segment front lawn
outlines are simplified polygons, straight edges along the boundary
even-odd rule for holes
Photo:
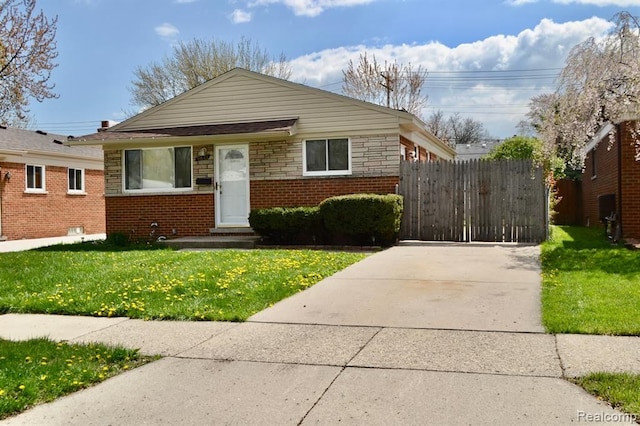
[[[552,239],[542,244],[541,259],[543,275],[542,300],[542,315],[544,325],[549,333],[568,333],[622,335],[640,335],[640,251],[632,251],[620,246],[612,245],[605,239],[603,231],[599,229],[572,227],[552,227]]]
[[[16,342],[0,339],[0,419],[19,413],[36,404],[47,402],[104,380],[126,370],[135,368],[156,358],[140,356],[136,350],[108,347],[99,344],[79,345],[52,342],[44,338],[27,341]]]
[[[104,316],[124,316],[143,319],[204,320],[242,321],[282,299],[302,290],[364,258],[363,253],[284,250],[230,250],[189,252],[168,250],[105,250],[105,246],[86,244],[56,247],[52,249],[0,254],[0,313],[14,312]]]
[[[595,373],[587,376],[571,380],[575,383],[581,386],[591,394],[610,403],[614,407],[629,414],[634,417],[628,419],[636,422],[640,422],[640,375],[626,374],[600,373]]]
[[[640,335],[640,251],[633,251],[611,244],[605,237],[602,229],[557,226],[552,228],[552,238],[541,246],[541,261],[543,274],[542,301],[542,311],[543,323],[549,333],[568,333],[622,335]],[[636,421],[640,419],[640,376],[629,374],[596,373],[571,380],[595,396],[608,402],[613,406],[635,416]]]

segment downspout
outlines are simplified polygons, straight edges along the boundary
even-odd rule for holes
[[[616,125],[616,131],[617,159],[618,163],[617,168],[618,173],[617,180],[617,190],[618,194],[617,205],[617,222],[615,240],[616,242],[620,242],[623,234],[622,229],[623,225],[622,220],[622,134],[621,136],[622,127],[620,123]]]

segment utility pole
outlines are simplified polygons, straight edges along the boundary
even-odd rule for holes
[[[390,94],[393,89],[394,91],[392,84],[395,84],[395,80],[390,77],[389,73],[382,72],[381,75],[384,80],[385,80],[384,83],[379,83],[386,89],[387,99],[387,106],[389,109],[390,105]]]

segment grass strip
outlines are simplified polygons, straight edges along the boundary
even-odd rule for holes
[[[89,244],[73,246],[62,246],[52,249],[0,254],[0,313],[15,312],[102,316],[106,317],[119,316],[144,319],[244,321],[250,316],[293,294],[309,287],[365,257],[364,253],[299,250],[239,250],[197,251],[149,250],[109,251],[99,244],[94,251]]]
[[[614,407],[632,416],[629,420],[640,422],[640,375],[621,373],[594,373],[583,377],[572,379],[573,382],[581,386],[588,392],[600,399],[606,401]]]
[[[612,245],[604,236],[604,232],[600,229],[575,227],[562,227],[554,226],[552,230],[551,239],[541,245],[541,258],[543,283],[542,290],[542,316],[544,325],[549,333],[603,334],[608,335],[640,335],[640,316],[637,311],[640,304],[640,251],[633,251],[617,245]]]
[[[40,338],[17,342],[0,339],[0,419],[19,413],[37,404],[48,402],[65,395],[90,386],[122,372],[142,365],[156,358],[140,356],[137,351],[116,347],[109,347],[98,344],[83,345],[53,342],[45,338]]]

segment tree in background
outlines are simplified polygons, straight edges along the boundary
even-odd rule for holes
[[[502,143],[494,147],[484,158],[493,160],[508,159],[512,159],[516,160],[531,159],[535,164],[543,167],[546,175],[557,179],[564,176],[564,161],[556,156],[550,156],[546,155],[542,141],[536,138],[523,136],[514,136],[507,139]]]
[[[427,119],[425,123],[428,130],[434,135],[442,140],[448,141],[452,139],[451,130],[449,121],[441,110],[437,110],[432,113]]]
[[[484,127],[483,123],[474,119],[469,117],[465,118],[462,118],[459,113],[456,113],[449,118],[449,123],[451,130],[452,137],[456,144],[469,144],[480,143],[485,140],[490,138],[488,133]]]
[[[458,112],[447,118],[441,110],[432,113],[426,121],[426,128],[433,134],[442,140],[448,142],[453,148],[457,144],[479,144],[491,138],[488,132],[484,127],[483,123],[470,117],[466,118],[462,118]]]
[[[0,4],[0,123],[19,126],[28,122],[28,106],[31,99],[41,102],[46,99],[58,97],[53,93],[54,85],[49,82],[51,71],[58,65],[53,62],[57,56],[55,37],[56,33],[57,17],[48,19],[42,11],[35,13],[36,0],[2,0]]]
[[[625,11],[615,16],[615,28],[603,39],[591,38],[573,48],[559,77],[557,90],[552,94],[542,95],[532,99],[528,116],[543,142],[547,153],[556,152],[573,168],[581,168],[586,155],[585,148],[590,140],[605,123],[640,115],[640,25],[638,19]],[[640,142],[640,126],[635,129],[635,139]],[[610,144],[615,140],[611,136]]]
[[[219,40],[210,40],[194,39],[188,42],[180,42],[174,47],[170,56],[166,56],[161,62],[153,62],[144,67],[138,67],[134,72],[135,77],[129,90],[132,96],[131,103],[140,111],[160,104],[203,83],[237,67],[285,79],[289,78],[291,74],[291,67],[282,53],[279,58],[273,58],[255,42],[243,37],[235,44]]]
[[[403,109],[419,117],[422,115],[422,109],[427,103],[427,96],[422,94],[422,90],[427,72],[421,65],[414,70],[411,64],[403,65],[394,60],[391,64],[385,61],[384,65],[380,64],[373,55],[370,60],[366,52],[360,55],[357,66],[350,60],[347,69],[343,71],[343,80],[342,91],[344,95],[357,99],[396,109]]]

